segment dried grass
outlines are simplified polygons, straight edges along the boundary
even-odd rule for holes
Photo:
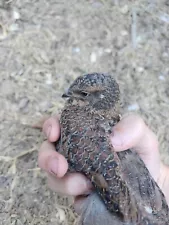
[[[4,0],[0,4],[0,98],[1,109],[0,114],[0,131],[1,135],[0,144],[0,203],[1,219],[0,224],[16,224],[47,225],[75,224],[76,216],[73,211],[71,199],[57,195],[47,187],[45,174],[39,169],[37,164],[38,150],[44,138],[40,131],[30,127],[35,123],[35,127],[40,127],[41,123],[36,124],[42,117],[58,114],[63,105],[61,95],[71,81],[81,74],[94,71],[113,73],[118,80],[121,88],[123,105],[123,114],[133,111],[140,114],[157,134],[160,144],[161,158],[169,164],[168,138],[169,126],[168,114],[169,110],[169,32],[169,7],[165,1],[102,1],[79,1],[75,0],[71,1],[52,0],[46,1],[13,0],[8,3]],[[91,60],[91,55],[95,58]]]

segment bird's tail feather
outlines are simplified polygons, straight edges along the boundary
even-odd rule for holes
[[[89,195],[85,201],[83,206],[81,215],[76,225],[123,225],[123,223],[118,220],[117,217],[113,216],[106,208],[104,204],[96,193],[92,193],[94,194]]]

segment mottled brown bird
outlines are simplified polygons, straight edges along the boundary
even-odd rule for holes
[[[67,93],[62,96],[68,98],[61,116],[61,137],[55,149],[65,156],[69,164],[69,170],[72,172],[81,172],[91,181],[95,189],[95,193],[87,197],[86,203],[83,210],[79,224],[88,225],[95,224],[99,225],[103,224],[110,225],[169,225],[169,209],[164,196],[160,189],[139,157],[136,152],[129,150],[121,152],[115,152],[109,138],[112,131],[112,127],[120,120],[119,110],[120,100],[120,93],[118,85],[112,76],[98,73],[91,73],[77,78],[69,88]]]

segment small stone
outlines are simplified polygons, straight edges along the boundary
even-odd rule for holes
[[[141,73],[144,71],[144,68],[142,67],[138,67],[137,70],[140,74]]]
[[[65,213],[63,209],[58,208],[57,211],[58,211],[56,215],[56,218],[58,218],[60,222],[64,222],[66,218],[66,217]]]
[[[15,23],[13,24],[11,24],[9,28],[9,31],[18,31],[19,29],[19,25]]]
[[[164,58],[168,58],[169,56],[169,54],[167,52],[163,52],[162,55]]]
[[[79,53],[80,52],[80,48],[79,47],[75,47],[71,50],[75,53]]]
[[[27,97],[25,97],[21,99],[19,103],[19,109],[23,109],[26,108],[27,104],[28,106],[29,100]]]
[[[158,80],[164,81],[165,79],[166,78],[162,75],[161,74],[158,78],[160,79]]]
[[[169,23],[169,15],[165,13],[164,14],[159,16],[159,19],[163,21],[164,22]]]
[[[125,30],[122,30],[121,33],[122,36],[127,36],[128,34],[129,33]]]
[[[105,50],[104,48],[104,52],[109,53],[113,52],[112,51],[110,48],[106,48]]]
[[[20,15],[19,12],[15,11],[13,11],[13,17],[15,20],[19,20],[20,19]]]
[[[139,105],[136,103],[132,104],[128,106],[128,111],[137,111],[139,109]]]
[[[52,78],[52,74],[51,73],[47,73],[46,76],[47,77],[46,84],[50,85],[53,84]]]
[[[142,36],[137,36],[136,41],[137,44],[144,44],[145,42],[145,38]]]
[[[90,59],[91,63],[95,63],[97,59],[96,53],[94,52],[92,52],[90,56]]]
[[[124,5],[120,10],[122,14],[127,14],[129,10],[129,9],[128,5]]]
[[[5,28],[0,24],[0,40],[3,40],[7,38],[7,33]]]
[[[151,207],[145,206],[146,213],[147,212],[150,214],[152,214],[153,211]]]

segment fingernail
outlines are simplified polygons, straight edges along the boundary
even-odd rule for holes
[[[58,171],[58,159],[57,158],[54,158],[50,159],[48,166],[49,166],[49,172],[55,175],[57,175]]]
[[[47,129],[47,137],[49,137],[51,132],[52,126],[49,126]]]

